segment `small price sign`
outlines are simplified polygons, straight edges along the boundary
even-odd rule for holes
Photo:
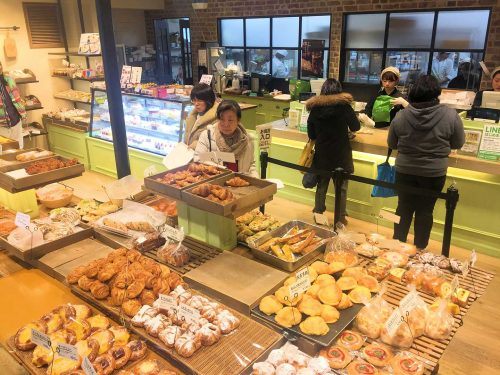
[[[465,279],[469,273],[470,269],[470,264],[469,262],[465,262],[463,266],[462,275]]]
[[[177,308],[177,304],[176,299],[170,296],[162,294],[159,294],[158,302],[160,310],[161,309],[168,310]]]
[[[164,225],[164,234],[168,237],[178,242],[182,242],[183,241],[185,236],[183,228],[177,229],[168,225]]]
[[[297,281],[306,278],[310,280],[310,277],[308,267],[306,267],[300,270],[296,273],[295,277]]]
[[[459,286],[459,280],[458,275],[455,275],[453,279],[452,278],[451,287],[451,292],[450,297],[456,291]]]
[[[74,361],[77,361],[79,357],[78,354],[77,348],[75,346],[63,343],[58,343],[56,349],[56,353],[57,353],[62,357],[64,357],[70,359]]]
[[[213,75],[202,74],[201,78],[199,82],[199,83],[203,83],[209,85],[211,85],[213,79]]]
[[[15,218],[15,225],[22,228],[26,228],[29,227],[30,221],[30,216],[27,214],[21,212],[17,212]]]
[[[308,275],[307,277],[303,277],[295,282],[289,286],[289,292],[290,298],[294,299],[295,297],[304,293],[309,289],[310,285],[310,280]]]
[[[41,346],[48,350],[52,350],[51,344],[51,340],[49,336],[33,328],[31,330],[31,341],[37,345]]]
[[[179,314],[180,319],[183,319],[188,322],[194,322],[200,319],[200,314],[198,310],[190,306],[180,302],[179,307]]]
[[[469,258],[469,263],[470,267],[474,267],[475,264],[477,260],[477,254],[475,250],[472,250],[472,251]]]
[[[394,336],[394,335],[401,324],[403,323],[402,316],[401,312],[399,308],[396,308],[385,323],[385,327],[389,335],[390,336]]]
[[[418,293],[414,290],[408,293],[405,297],[401,299],[399,306],[400,310],[403,314],[409,313],[410,312],[416,308],[421,306],[425,306],[425,303],[421,298]]]
[[[271,133],[272,125],[268,124],[263,124],[265,125],[260,125],[256,126],[256,130],[258,135],[259,135],[259,148],[262,150],[269,149],[271,145],[272,137]]]
[[[82,362],[82,364],[81,366],[86,375],[97,375],[97,374],[88,357],[85,357]]]

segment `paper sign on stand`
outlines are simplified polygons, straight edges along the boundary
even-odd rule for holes
[[[385,327],[389,335],[390,336],[394,336],[400,325],[403,323],[402,316],[401,312],[399,308],[396,308],[387,320],[385,324]]]
[[[477,254],[475,250],[473,249],[470,255],[469,260],[470,267],[474,267],[477,260]]]
[[[183,241],[185,236],[183,228],[177,229],[168,225],[164,225],[163,229],[163,233],[168,237],[178,242],[182,242]]]
[[[182,143],[177,143],[169,154],[164,157],[162,161],[163,165],[168,169],[172,169],[180,167],[185,165],[189,163],[193,159],[194,155],[194,150],[190,149],[186,144]]]
[[[177,307],[176,299],[168,295],[160,294],[157,300],[160,309],[166,310],[177,309],[178,305]]]
[[[408,314],[416,308],[421,306],[425,306],[425,303],[421,298],[418,293],[414,290],[409,292],[406,296],[401,299],[399,306],[401,313],[402,313],[404,317],[408,311]]]
[[[306,278],[310,280],[309,270],[308,267],[304,267],[304,268],[298,271],[295,276],[296,280],[298,281],[303,279]]]
[[[28,228],[30,224],[30,216],[27,214],[21,212],[17,212],[15,218],[15,225],[22,228]]]
[[[209,85],[211,85],[213,79],[213,75],[203,74],[199,82],[199,83],[203,83]]]
[[[97,375],[97,374],[88,357],[85,357],[82,362],[82,366],[81,364],[82,369],[86,375]]]
[[[43,347],[48,350],[52,350],[51,344],[51,340],[49,336],[33,328],[31,330],[31,341],[35,344]]]
[[[256,126],[256,131],[259,137],[259,147],[261,150],[265,150],[269,149],[271,145],[272,137],[271,133],[272,125],[268,124],[262,124],[264,125],[260,125]]]
[[[179,306],[179,310],[178,315],[181,320],[185,320],[187,322],[195,322],[199,320],[200,316],[200,314],[198,310],[190,306],[180,302]]]
[[[58,343],[56,349],[56,353],[57,353],[62,357],[70,359],[74,361],[77,361],[79,357],[78,352],[76,347],[72,345],[63,343]]]
[[[293,300],[300,295],[304,293],[309,289],[311,284],[310,279],[308,273],[306,278],[306,276],[304,276],[289,286],[289,295],[292,300]]]

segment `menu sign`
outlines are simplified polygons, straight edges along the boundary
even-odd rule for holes
[[[483,159],[496,161],[500,160],[500,125],[494,124],[485,124],[484,126],[483,137],[482,137],[479,149],[478,157]]]

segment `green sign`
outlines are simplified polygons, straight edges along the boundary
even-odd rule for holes
[[[485,124],[479,150],[478,157],[483,159],[495,161],[500,161],[500,125],[496,124]]]

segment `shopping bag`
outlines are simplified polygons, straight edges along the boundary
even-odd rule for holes
[[[303,177],[302,182],[303,187],[307,189],[310,189],[316,187],[318,183],[318,177],[317,175],[312,173],[306,172]]]
[[[390,112],[392,108],[391,102],[394,98],[390,96],[386,95],[378,96],[374,103],[372,110],[372,119],[376,122],[390,122]]]
[[[312,164],[314,156],[314,149],[315,141],[309,139],[304,148],[299,159],[298,164],[298,165],[303,166],[309,168]],[[301,171],[302,174],[306,173]]]
[[[395,183],[395,174],[396,172],[395,167],[389,164],[389,158],[391,154],[392,150],[389,149],[387,157],[385,162],[381,164],[377,165],[377,180],[391,183]],[[393,189],[375,185],[372,190],[371,197],[392,197],[398,195]]]

